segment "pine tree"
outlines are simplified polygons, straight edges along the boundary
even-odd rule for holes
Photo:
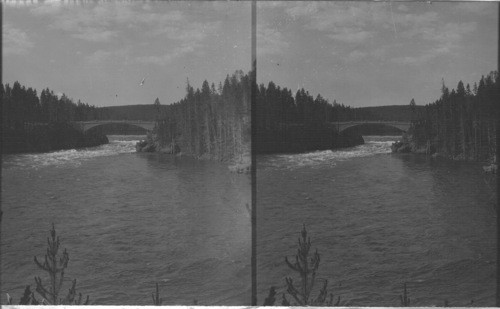
[[[286,256],[285,261],[288,267],[292,270],[299,273],[300,277],[300,283],[296,286],[291,277],[285,277],[287,292],[294,300],[296,306],[327,306],[338,305],[340,302],[340,296],[335,304],[333,302],[333,294],[329,294],[329,299],[327,300],[328,295],[327,290],[328,282],[325,278],[316,298],[311,297],[313,290],[317,281],[321,281],[316,277],[320,261],[320,256],[317,250],[313,253],[312,257],[310,257],[311,242],[310,237],[308,237],[305,225],[304,224],[301,234],[301,238],[298,239],[299,247],[294,262],[290,262]],[[290,306],[291,304],[286,297],[284,293],[282,306]]]
[[[160,112],[161,106],[159,99],[160,98],[156,98],[153,105],[154,105],[156,112],[156,119],[155,119],[157,122],[160,116]]]
[[[48,273],[49,277],[49,287],[44,286],[40,277],[35,277],[36,291],[46,300],[53,305],[57,305],[61,304],[65,305],[78,304],[76,305],[82,304],[82,296],[81,292],[76,300],[76,279],[72,280],[72,285],[68,292],[67,296],[63,299],[59,298],[64,279],[64,273],[69,261],[69,255],[65,248],[61,256],[59,256],[60,240],[56,235],[55,228],[53,224],[50,233],[50,238],[47,238],[48,246],[43,263],[39,262],[36,256],[34,258],[35,264],[41,269]],[[88,295],[83,305],[87,305],[89,301]]]

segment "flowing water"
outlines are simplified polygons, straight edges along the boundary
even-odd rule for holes
[[[90,296],[91,303],[102,305],[153,305],[151,296],[157,282],[164,305],[175,304],[191,305],[196,299],[200,305],[246,305],[250,303],[251,295],[250,259],[251,255],[250,188],[250,176],[232,173],[222,164],[162,154],[135,153],[134,145],[141,136],[110,136],[110,144],[92,148],[37,154],[5,155],[2,160],[1,286],[1,303],[6,304],[6,292],[11,295],[17,304],[27,284],[34,290],[34,276],[41,276],[45,283],[48,279],[32,260],[35,255],[42,261],[52,222],[61,240],[61,247],[67,249],[70,259],[65,275],[67,279],[63,291],[67,291],[71,279],[77,278],[77,291]]]
[[[161,154],[135,153],[134,146],[139,136],[112,136],[110,144],[94,148],[38,154],[6,155],[2,159],[1,303],[5,304],[7,292],[18,302],[26,284],[34,285],[34,275],[47,280],[33,262],[33,255],[42,260],[52,222],[70,256],[64,291],[73,278],[78,279],[77,290],[90,297],[91,303],[105,305],[150,305],[155,283],[159,283],[163,304],[192,304],[195,299],[202,305],[249,305],[251,282],[250,274],[251,232],[249,209],[251,184],[249,176],[231,173],[221,164]],[[286,276],[298,277],[284,264],[284,256],[294,257],[301,227],[305,223],[314,248],[318,249],[321,256],[318,278],[329,280],[329,290],[346,305],[400,306],[403,282],[407,282],[411,306],[443,305],[446,299],[453,306],[470,305],[493,306],[495,297],[496,241],[495,183],[482,173],[481,164],[452,162],[412,155],[390,154],[390,144],[397,137],[367,137],[365,145],[337,151],[322,151],[303,154],[258,156],[257,161],[257,278],[259,303],[263,302],[270,286],[277,286],[280,301]]]
[[[262,304],[271,285],[278,289],[277,302],[281,302],[285,276],[290,276],[299,283],[299,276],[285,265],[284,256],[293,259],[297,251],[297,241],[304,223],[312,242],[312,250],[317,248],[321,257],[317,278],[328,279],[329,287],[335,298],[341,296],[341,304],[359,306],[401,306],[399,297],[403,292],[403,283],[407,282],[408,291],[412,306],[443,306],[446,299],[451,306],[475,305],[480,306],[494,306],[496,282],[496,198],[493,180],[482,172],[481,164],[445,161],[409,154],[390,154],[390,145],[398,137],[365,137],[365,145],[334,151],[323,151],[301,154],[257,156],[257,270],[258,302]]]

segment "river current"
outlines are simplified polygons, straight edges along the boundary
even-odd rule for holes
[[[219,163],[161,154],[135,153],[134,145],[140,136],[110,136],[111,144],[98,147],[39,154],[5,155],[2,160],[1,303],[5,305],[7,292],[17,301],[28,283],[34,291],[34,275],[47,279],[33,262],[33,255],[42,260],[52,222],[70,256],[64,291],[69,288],[70,279],[77,278],[77,291],[90,296],[91,303],[102,305],[152,305],[151,294],[158,282],[163,304],[204,305],[250,305],[251,271],[250,176],[230,173],[226,166]],[[322,151],[300,154],[257,156],[257,273],[258,303],[262,304],[271,285],[277,288],[280,303],[286,275],[299,279],[285,264],[284,256],[293,257],[302,225],[306,225],[314,249],[322,255],[317,278],[329,280],[329,292],[341,297],[341,304],[360,306],[399,306],[405,281],[412,306],[443,306],[446,299],[451,306],[491,306],[495,305],[496,241],[495,182],[482,172],[481,164],[445,161],[407,154],[390,154],[390,144],[398,137],[365,137],[365,145],[334,151]]]
[[[268,155],[257,157],[257,280],[259,304],[263,303],[271,285],[278,290],[277,303],[281,303],[282,294],[285,290],[285,277],[291,276],[297,284],[300,276],[285,265],[285,256],[294,261],[301,229],[304,223],[312,242],[312,250],[318,249],[321,259],[317,277],[328,280],[328,290],[345,305],[360,306],[401,306],[400,296],[406,281],[411,306],[443,306],[445,301],[454,306],[491,306],[495,306],[496,272],[496,196],[494,179],[484,174],[480,164],[438,160],[410,154],[391,154],[390,146],[398,137],[370,137],[365,137],[365,145],[334,151],[321,151],[302,154]]]
[[[65,275],[66,281],[62,291],[64,297],[72,279],[77,279],[77,291],[90,296],[91,304],[106,305],[153,305],[151,294],[155,289],[155,283],[159,284],[160,295],[164,305],[182,304],[219,305],[245,305],[251,302],[251,224],[249,208],[251,203],[250,176],[230,172],[226,166],[218,163],[156,153],[136,153],[134,146],[141,136],[109,136],[110,144],[92,148],[36,154],[4,155],[2,163],[1,286],[1,303],[6,304],[6,292],[18,303],[27,284],[35,291],[34,276],[41,276],[45,283],[48,279],[33,261],[33,255],[43,261],[47,238],[53,222],[61,241],[61,250],[66,247],[70,260]]]

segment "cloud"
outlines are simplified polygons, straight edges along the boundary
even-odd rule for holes
[[[110,60],[120,59],[119,63],[122,65],[126,63],[128,60],[130,52],[130,48],[125,48],[127,49],[122,49],[118,51],[98,50],[88,56],[85,57],[86,63],[93,65],[100,65],[105,62],[110,63]]]
[[[339,40],[344,42],[359,43],[373,36],[377,30],[380,33],[395,28],[419,28],[435,22],[439,19],[437,12],[411,13],[407,5],[401,4],[396,8],[393,8],[391,3],[340,2],[316,2],[312,3],[300,3],[285,10],[286,14],[293,17],[303,17],[306,21],[305,28],[325,33],[334,40]]]
[[[355,62],[360,60],[368,56],[369,55],[367,52],[363,52],[358,50],[353,50],[355,51],[350,52],[345,59],[346,62]]]
[[[350,28],[345,28],[338,31],[333,34],[327,35],[331,38],[335,40],[350,43],[361,43],[371,38],[373,35],[372,33],[368,31]]]
[[[412,13],[404,12],[406,13],[394,12],[384,17],[386,23],[395,23],[397,27],[414,28],[418,28],[435,24],[439,21],[439,14],[434,11],[429,11],[422,13]],[[382,19],[380,22],[384,22]]]
[[[228,39],[224,34],[229,33],[222,25],[229,25],[233,22],[243,22],[234,18],[241,14],[242,6],[250,8],[249,4],[224,3],[161,2],[154,1],[148,2],[125,1],[81,2],[47,1],[30,6],[28,11],[32,17],[47,24],[46,30],[56,32],[66,41],[80,45],[74,39],[93,44],[86,44],[87,50],[98,49],[83,59],[89,64],[96,64],[125,55],[119,53],[123,46],[130,46],[127,56],[132,62],[165,65],[183,56],[194,53],[198,55],[204,54],[205,50],[214,48],[214,40],[224,45]],[[26,38],[24,48],[30,46],[26,33],[11,36],[19,41]],[[8,52],[14,49],[15,44],[11,43],[12,47]],[[234,44],[230,42],[231,46],[243,44]],[[250,23],[248,27],[250,33]]]
[[[140,62],[163,64],[169,63],[174,58],[191,52],[196,48],[201,48],[203,42],[209,37],[216,35],[221,28],[222,22],[218,20],[214,21],[201,22],[192,18],[197,14],[187,14],[175,8],[180,6],[170,3],[160,4],[153,2],[142,3],[138,2],[98,2],[81,5],[57,5],[53,4],[36,6],[30,11],[34,15],[51,15],[53,21],[50,25],[49,29],[62,30],[74,38],[93,43],[106,43],[110,46],[119,40],[121,45],[128,40],[134,40],[133,46],[139,46],[144,42],[164,42],[165,46],[178,46],[160,56],[156,55],[143,55],[151,52],[146,49],[142,49],[136,59]],[[100,61],[105,53],[96,53],[87,60],[93,62]],[[198,5],[195,9],[202,9]]]
[[[318,11],[318,6],[317,2],[308,2],[310,3],[299,2],[298,4],[292,7],[286,9],[286,13],[293,18],[297,18],[305,16],[312,16],[312,15],[317,13]]]
[[[24,55],[28,53],[28,51],[34,47],[34,43],[29,37],[27,33],[19,29],[15,28],[9,23],[4,23],[2,32],[3,42],[2,41],[4,55]]]
[[[182,22],[184,23],[174,22],[158,27],[150,32],[149,35],[157,37],[158,36],[168,39],[181,41],[182,42],[190,42],[195,41],[197,42],[202,41],[208,37],[216,35],[220,29],[223,24],[219,21],[214,22],[208,22],[204,23],[196,22]]]
[[[340,28],[347,28],[362,27],[366,26],[366,21],[370,20],[370,11],[372,7],[365,5],[362,3],[353,4],[339,3],[319,2],[316,12],[309,17],[310,21],[306,26],[310,29],[326,32],[335,32]]]
[[[106,30],[102,31],[101,29],[97,28],[88,28],[84,29],[79,33],[72,35],[76,38],[88,41],[95,42],[107,42],[114,37],[117,36],[117,32],[115,31]]]
[[[409,56],[399,57],[391,59],[391,62],[402,65],[419,65],[425,62],[426,62],[430,59],[430,55],[421,55],[419,56]]]
[[[138,62],[149,64],[153,64],[163,66],[171,63],[175,58],[183,56],[196,50],[196,44],[191,44],[193,45],[188,45],[175,48],[172,50],[162,55],[158,56],[142,56],[137,58]]]
[[[442,45],[429,49],[422,53],[418,55],[414,56],[410,56],[396,57],[390,60],[391,62],[402,65],[413,65],[418,66],[429,62],[441,56],[449,56],[453,52],[451,47],[446,45]]]
[[[179,10],[172,10],[162,14],[155,11],[148,2],[144,4],[137,2],[102,2],[82,4],[66,4],[61,2],[49,3],[44,3],[32,7],[31,12],[34,16],[50,15],[54,21],[48,26],[52,29],[65,31],[75,38],[93,42],[105,42],[117,37],[121,29],[130,28],[139,28],[144,26],[154,29],[161,29],[169,25],[176,25],[176,23],[184,23],[185,19],[184,15]],[[158,35],[162,31],[156,31]],[[152,34],[148,31],[147,36]]]
[[[199,50],[203,50],[204,42],[210,38],[218,37],[222,25],[222,21],[203,22],[191,22],[180,12],[170,12],[168,15],[161,18],[160,26],[148,33],[148,36],[154,37],[158,39],[172,41],[172,44],[165,44],[169,50],[165,51],[162,55],[155,55],[141,56],[137,57],[137,62],[144,63],[154,64],[162,66],[169,64],[176,58],[182,57]],[[171,46],[177,46],[172,49]]]
[[[121,12],[119,19],[120,22],[125,23],[131,23],[151,26],[152,29],[161,29],[162,27],[175,25],[178,23],[185,23],[188,17],[182,12],[178,10],[171,10],[167,12],[163,13],[157,13],[153,9],[141,12],[137,12],[133,13],[129,10]],[[127,12],[127,14],[124,13]]]
[[[267,26],[266,24],[261,23],[257,25],[257,56],[282,54],[289,46],[289,42],[286,42],[281,32],[277,30]]]
[[[401,4],[399,5],[398,5],[397,9],[400,11],[404,12],[408,12],[409,10],[409,9],[405,4]]]
[[[50,15],[53,21],[49,26],[49,29],[66,31],[71,37],[91,42],[108,42],[119,33],[117,30],[110,30],[111,26],[123,15],[118,11],[127,6],[126,4],[120,5],[115,5],[108,3],[102,3],[97,5],[87,4],[83,5],[67,4],[43,4],[35,7],[30,11],[34,15]]]
[[[43,1],[45,2],[37,3],[31,6],[30,11],[33,15],[39,16],[50,15],[54,15],[60,13],[61,10],[64,5],[64,2],[60,1]]]
[[[257,9],[263,9],[282,8],[287,6],[287,5],[285,1],[257,1]],[[214,2],[217,3],[218,3],[218,1]]]
[[[150,4],[151,3],[146,2],[142,7],[143,10],[148,11],[152,11],[153,8],[152,7]]]
[[[374,19],[378,6],[374,5],[368,5],[361,3],[350,3],[326,2],[316,2],[308,3],[304,2],[294,3],[294,5],[286,9],[285,13],[294,19],[301,18],[305,24],[305,28],[325,35],[334,41],[357,44],[361,43],[372,37],[371,29],[367,28],[367,22]]]
[[[401,36],[409,39],[416,40],[423,45],[420,49],[423,53],[418,56],[414,56],[396,57],[390,61],[400,64],[406,64],[415,65],[422,64],[443,55],[451,56],[462,46],[464,37],[469,34],[473,33],[477,27],[477,22],[466,22],[462,23],[450,22],[448,23],[442,24],[438,27],[430,25],[423,27],[411,29],[405,32],[400,33]]]
[[[461,47],[464,42],[463,38],[473,33],[477,28],[477,22],[466,22],[459,19],[455,20],[443,17],[442,10],[446,9],[447,13],[451,9],[474,12],[480,14],[484,13],[484,8],[492,6],[467,3],[459,4],[453,4],[437,10],[431,10],[423,4],[405,3],[394,5],[390,2],[377,3],[355,2],[315,2],[311,3],[299,2],[290,5],[284,10],[285,14],[296,19],[300,18],[304,28],[312,35],[331,39],[330,43],[338,47],[337,56],[343,55],[345,61],[356,61],[369,56],[379,60],[388,59],[392,62],[400,64],[420,64],[444,55],[455,55]],[[358,49],[362,46],[369,49],[362,52]],[[419,52],[419,55],[400,53]],[[322,44],[328,44],[328,40],[324,40]]]
[[[91,64],[99,64],[110,57],[113,53],[108,51],[100,50],[97,51],[86,57],[86,61]]]
[[[455,7],[454,7],[457,12],[468,14],[487,15],[491,14],[491,10],[496,10],[498,7],[498,3],[491,1],[493,2],[481,1],[476,1],[472,2],[465,2],[457,3]]]

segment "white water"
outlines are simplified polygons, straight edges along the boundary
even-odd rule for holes
[[[312,250],[318,250],[321,256],[318,278],[329,280],[328,291],[341,298],[342,304],[350,306],[399,306],[404,282],[407,282],[412,306],[442,306],[447,299],[452,306],[467,306],[473,299],[476,306],[491,306],[495,304],[496,264],[496,230],[495,195],[485,183],[485,177],[480,164],[433,159],[420,155],[391,153],[390,146],[398,137],[365,137],[366,144],[347,149],[297,154],[257,156],[257,281],[259,304],[262,304],[271,286],[277,287],[277,303],[281,303],[281,294],[287,291],[283,279],[290,275],[298,283],[298,274],[286,266],[284,256],[293,260],[297,249],[297,239],[304,223],[312,240]]]
[[[80,149],[75,149],[63,150],[45,153],[17,154],[4,156],[4,163],[6,167],[11,168],[9,167],[36,169],[43,167],[54,167],[71,166],[76,167],[81,165],[83,161],[87,161],[94,158],[99,157],[113,156],[118,154],[131,153],[135,152],[135,144],[145,137],[140,135],[118,136],[111,135],[107,138],[111,141],[107,144],[96,147],[92,147]]]
[[[152,305],[151,294],[158,282],[164,305],[192,305],[195,298],[202,305],[245,305],[250,303],[250,218],[247,207],[250,203],[250,180],[248,175],[231,173],[224,164],[156,153],[135,153],[135,143],[143,136],[110,136],[110,143],[99,147],[34,154],[3,156],[2,175],[1,278],[1,294],[0,303],[5,304],[5,296],[7,292],[18,301],[28,283],[34,291],[34,276],[41,276],[46,283],[43,272],[32,262],[35,255],[43,259],[47,238],[52,222],[61,238],[61,246],[69,251],[70,259],[66,273],[67,282],[62,290],[67,291],[69,280],[77,278],[77,291],[90,296],[91,304],[104,305]]]
[[[400,137],[398,136],[390,136],[378,137],[371,137],[365,141],[365,144],[353,147],[334,150],[328,150],[297,154],[286,154],[262,156],[262,157],[266,157],[265,163],[267,167],[276,168],[285,168],[291,170],[305,167],[316,168],[321,168],[325,166],[335,166],[337,162],[355,158],[359,158],[381,154],[386,154],[391,152],[390,145]]]

